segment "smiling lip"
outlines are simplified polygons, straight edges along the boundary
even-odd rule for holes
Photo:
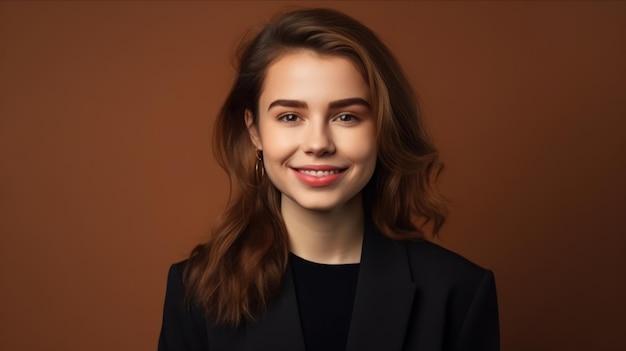
[[[324,165],[312,165],[295,168],[291,168],[300,181],[309,186],[316,187],[322,187],[331,185],[342,177],[346,169]]]

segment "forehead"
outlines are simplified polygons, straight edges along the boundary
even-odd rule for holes
[[[321,55],[309,50],[299,50],[283,55],[272,63],[267,69],[259,101],[260,108],[267,107],[274,99],[287,99],[300,100],[312,104],[326,104],[332,101],[357,97],[370,101],[369,86],[356,66],[352,61],[345,57],[332,55]]]

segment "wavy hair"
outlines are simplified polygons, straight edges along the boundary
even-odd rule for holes
[[[359,69],[369,86],[377,123],[378,160],[373,177],[362,191],[364,211],[381,233],[395,240],[417,240],[425,238],[424,225],[430,223],[435,236],[447,217],[445,202],[436,189],[436,180],[443,167],[425,129],[415,95],[399,64],[391,52],[369,28],[345,14],[330,9],[308,9],[288,12],[276,17],[255,36],[241,45],[238,51],[237,77],[217,117],[213,138],[213,149],[216,159],[229,175],[232,193],[226,208],[213,227],[207,241],[195,247],[187,263],[184,278],[188,300],[200,306],[216,325],[237,325],[246,320],[253,320],[263,313],[268,300],[277,294],[288,262],[288,245],[287,232],[280,211],[280,193],[266,177],[259,179],[255,171],[256,154],[244,118],[247,109],[258,117],[258,104],[265,73],[271,64],[290,51],[306,49],[322,55],[331,55],[349,58]]]

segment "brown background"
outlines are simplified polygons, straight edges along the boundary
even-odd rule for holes
[[[210,154],[210,132],[213,119],[234,75],[229,61],[234,47],[247,28],[262,23],[285,2],[1,2],[0,7],[0,299],[0,350],[155,350],[168,265],[185,257],[223,207],[227,194],[227,181]],[[495,271],[500,301],[502,343],[505,350],[619,350],[626,346],[625,265],[626,96],[626,3],[614,2],[419,2],[317,2],[308,6],[323,5],[344,10],[376,30],[395,52],[419,93],[431,128],[447,166],[441,185],[451,201],[452,214],[440,243]]]

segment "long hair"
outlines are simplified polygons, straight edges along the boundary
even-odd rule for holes
[[[435,188],[436,179],[443,167],[424,127],[414,92],[393,55],[371,30],[345,14],[329,9],[295,10],[278,16],[239,48],[236,80],[216,120],[213,139],[213,149],[217,160],[226,171],[235,188],[227,207],[214,226],[206,243],[198,245],[191,253],[184,275],[187,297],[202,308],[215,324],[236,326],[245,320],[253,320],[263,313],[267,301],[277,294],[288,260],[288,245],[287,232],[280,211],[280,193],[266,177],[260,179],[255,171],[256,154],[244,118],[246,111],[251,111],[257,124],[258,104],[265,73],[271,64],[290,51],[306,49],[322,55],[333,55],[348,58],[358,67],[369,86],[377,123],[378,158],[374,175],[363,190],[363,203],[366,214],[383,234],[396,240],[418,240],[424,238],[423,224],[430,222],[435,236],[446,218],[446,204]]]

